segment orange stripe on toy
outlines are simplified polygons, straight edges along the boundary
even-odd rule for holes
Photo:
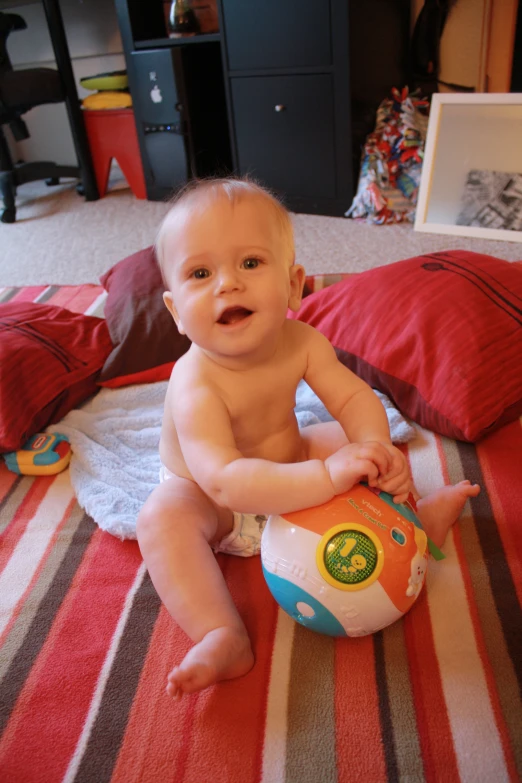
[[[387,778],[385,760],[383,752],[375,667],[373,640],[371,636],[356,638],[335,640],[335,720],[336,724],[338,783],[351,783],[356,780],[383,781]]]
[[[97,529],[78,571],[73,584],[57,615],[50,633],[24,685],[0,743],[0,767],[6,779],[13,780],[47,780],[61,780],[80,736],[98,678],[127,594],[142,559],[134,542],[123,542]],[[82,660],[82,670],[80,674],[75,663]]]

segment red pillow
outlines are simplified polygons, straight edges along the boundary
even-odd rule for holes
[[[180,335],[172,318],[164,304],[162,296],[165,289],[152,246],[124,259],[111,268],[101,279],[101,283],[108,292],[105,308],[105,316],[114,347],[103,367],[99,380],[100,385],[113,388],[130,384],[150,382],[168,379],[175,361],[189,349],[190,341],[186,336]]]
[[[61,419],[69,411],[97,391],[96,377],[112,347],[106,323],[103,319],[73,313],[60,307],[25,302],[0,304],[0,452],[14,451],[22,447],[29,437]]]
[[[314,326],[325,335],[336,348],[341,361],[371,385],[387,394],[404,414],[429,429],[456,439],[473,442],[502,425],[522,415],[522,268],[517,264],[468,251],[447,251],[416,257],[364,272],[307,297],[296,317]]]

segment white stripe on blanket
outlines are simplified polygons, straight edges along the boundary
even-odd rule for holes
[[[71,482],[79,503],[101,528],[122,539],[136,538],[136,519],[142,505],[159,480],[160,461],[158,450],[164,399],[168,382],[135,385],[112,390],[104,388],[81,408],[73,410],[60,422],[49,427],[49,431],[63,433],[69,438],[73,452],[70,467]],[[328,421],[332,418],[308,385],[303,382],[298,387],[296,398],[296,415],[301,427],[321,421]],[[386,409],[394,443],[408,442],[416,432],[394,407],[388,398],[376,391]]]

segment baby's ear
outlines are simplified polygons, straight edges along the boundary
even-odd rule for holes
[[[169,291],[165,291],[163,294],[163,300],[166,306],[173,318],[180,334],[184,335],[186,331],[184,331],[176,309],[174,305],[172,293]]]
[[[297,312],[300,308],[305,280],[305,270],[303,266],[298,264],[294,264],[289,268],[290,280],[290,293],[288,306],[292,311]]]

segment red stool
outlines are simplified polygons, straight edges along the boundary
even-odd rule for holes
[[[106,194],[112,158],[116,160],[136,198],[141,199],[146,199],[146,188],[133,112],[133,109],[116,109],[90,110],[84,109],[83,114],[97,182],[100,198]]]

